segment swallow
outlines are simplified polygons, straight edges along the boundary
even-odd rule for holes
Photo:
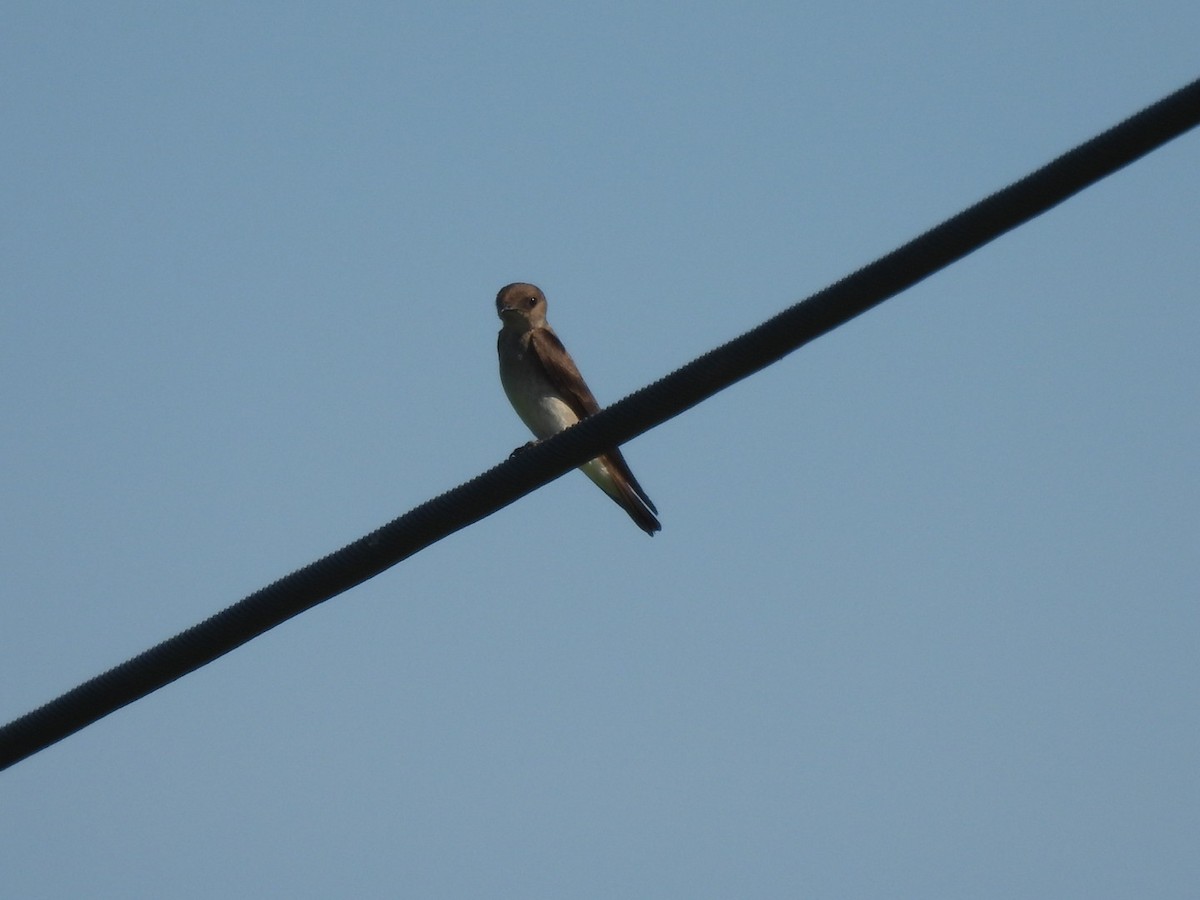
[[[600,407],[568,352],[547,321],[547,300],[538,286],[526,283],[512,283],[501,289],[496,298],[497,313],[503,324],[497,343],[501,384],[513,408],[538,440],[546,439],[599,411]],[[651,536],[661,529],[655,506],[634,476],[618,448],[612,448],[579,468],[627,513],[641,529]]]

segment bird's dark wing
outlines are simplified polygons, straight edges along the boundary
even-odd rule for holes
[[[569,354],[555,333],[547,327],[533,329],[529,336],[529,349],[551,383],[581,420],[598,412],[600,407]],[[650,510],[657,514],[657,509],[638,482],[618,449],[614,448],[605,453],[607,460],[629,484]]]
[[[600,408],[571,357],[555,333],[548,328],[534,328],[529,335],[529,347],[534,357],[555,389],[581,419],[598,412]]]

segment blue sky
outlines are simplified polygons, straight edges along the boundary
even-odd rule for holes
[[[577,472],[0,775],[0,870],[14,897],[1190,896],[1199,877],[1200,593],[1198,135],[1191,134],[786,360],[629,444],[626,456],[663,515],[652,541]],[[0,16],[0,291],[1,719],[11,719],[494,464],[528,438],[498,386],[494,292],[513,279],[541,284],[555,325],[602,403],[612,401],[811,293],[1198,75],[1195,3],[1141,3],[606,5],[9,4]]]

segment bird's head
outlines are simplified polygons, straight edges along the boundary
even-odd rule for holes
[[[513,283],[502,288],[496,298],[497,314],[507,327],[516,327],[521,330],[545,325],[547,301],[544,294],[537,286],[527,283]]]

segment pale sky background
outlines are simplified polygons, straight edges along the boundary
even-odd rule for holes
[[[650,540],[577,472],[0,775],[0,877],[11,898],[636,897],[1194,898],[1200,878],[1200,353],[1200,134],[1188,135],[947,271],[627,446],[630,464],[661,510],[664,532]],[[528,437],[497,382],[493,296],[505,282],[531,279],[548,292],[551,321],[606,404],[777,312],[1199,75],[1200,6],[1193,1],[1019,3],[538,4],[6,4],[0,15],[0,448],[0,719],[15,717],[500,461]]]

